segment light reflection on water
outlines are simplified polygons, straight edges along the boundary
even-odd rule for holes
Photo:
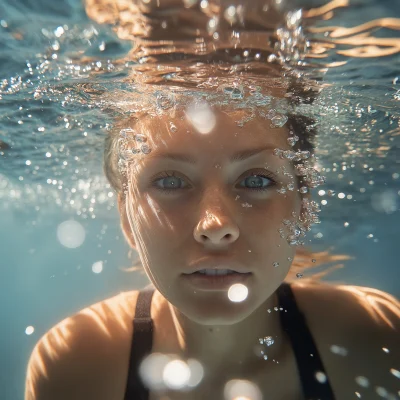
[[[114,205],[114,198],[100,171],[102,140],[112,121],[102,110],[106,106],[102,100],[106,93],[131,93],[146,82],[161,85],[203,86],[218,87],[234,73],[259,79],[263,76],[277,76],[278,64],[318,81],[312,81],[322,90],[311,108],[317,119],[319,134],[317,146],[320,166],[331,188],[342,196],[324,200],[324,206],[329,208],[328,218],[339,215],[344,201],[348,212],[355,216],[372,207],[378,212],[393,213],[398,203],[396,152],[398,148],[398,92],[396,74],[399,56],[398,39],[399,19],[383,17],[356,24],[355,14],[370,17],[368,7],[375,9],[375,3],[366,4],[364,14],[342,1],[331,1],[300,11],[287,11],[290,7],[281,3],[275,7],[271,4],[262,13],[275,16],[261,19],[254,9],[225,9],[212,1],[199,10],[193,5],[179,14],[169,15],[159,11],[169,27],[163,29],[162,18],[149,19],[132,3],[124,13],[124,18],[87,2],[87,11],[90,17],[101,23],[115,21],[114,32],[106,25],[99,25],[82,17],[77,8],[68,10],[74,17],[55,24],[48,19],[27,29],[21,22],[17,11],[11,7],[6,8],[1,24],[0,40],[7,44],[1,73],[3,78],[0,88],[2,106],[1,153],[4,161],[1,171],[0,194],[4,206],[21,207],[27,203],[50,203],[67,210],[74,210],[79,217],[92,218],[110,210]],[[207,29],[207,23],[217,17],[213,32],[219,32],[218,41]],[[128,96],[123,109],[133,109]],[[209,60],[223,60],[221,65],[210,65]],[[383,196],[373,195],[380,193],[383,184],[388,192]],[[234,21],[226,20],[226,14],[237,17]],[[193,16],[202,17],[193,25]],[[324,84],[316,83],[324,76]],[[20,60],[25,49],[25,61]]]

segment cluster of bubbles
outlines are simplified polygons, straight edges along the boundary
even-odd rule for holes
[[[302,246],[305,245],[305,241],[301,239],[305,238],[307,232],[311,231],[311,226],[314,224],[319,224],[320,222],[317,214],[321,211],[319,204],[315,201],[304,198],[302,200],[302,207],[303,211],[297,220],[293,221],[286,219],[282,220],[283,228],[279,228],[279,232],[281,237],[286,239],[289,245],[295,246],[300,245]],[[296,218],[296,214],[293,211],[292,216]],[[274,264],[275,267],[279,266],[279,262]],[[302,275],[297,276],[300,278]],[[284,231],[290,231],[288,233]]]
[[[274,343],[275,342],[272,336],[265,336],[267,337],[259,338],[259,344],[268,347],[272,346]],[[265,350],[261,350],[260,353],[262,356],[264,360],[268,360],[268,356],[265,352]]]
[[[281,64],[293,64],[301,65],[302,61],[301,60],[306,53],[311,44],[304,34],[303,27],[301,26],[302,18],[302,10],[296,10],[294,11],[289,11],[285,19],[285,25],[282,27],[277,29],[276,34],[278,39],[274,47],[276,55],[274,54],[270,56],[270,62],[276,58]]]

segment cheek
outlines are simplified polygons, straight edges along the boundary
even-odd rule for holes
[[[247,220],[248,224],[253,228],[252,231],[258,234],[268,233],[273,234],[273,236],[279,237],[279,229],[285,226],[283,221],[288,220],[292,222],[296,221],[300,215],[301,203],[300,196],[294,192],[289,194],[281,194],[277,193],[274,197],[267,201],[256,205],[254,202]]]

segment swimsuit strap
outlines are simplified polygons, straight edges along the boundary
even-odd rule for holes
[[[127,385],[124,400],[147,400],[149,396],[149,389],[145,387],[139,374],[139,368],[142,361],[151,351],[153,343],[153,322],[150,315],[151,303],[155,289],[151,287],[141,290],[139,293],[136,305],[135,317],[133,321],[133,331]]]
[[[277,290],[279,304],[283,309],[279,313],[283,329],[288,335],[292,344],[301,380],[304,395],[307,400],[315,399],[328,400],[336,399],[334,395],[318,351],[310,331],[308,327],[303,313],[299,310],[292,290],[289,283],[284,282]]]

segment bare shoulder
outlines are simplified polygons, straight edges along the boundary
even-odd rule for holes
[[[322,313],[326,314],[326,307],[332,308],[337,314],[337,318],[344,319],[350,318],[355,323],[366,323],[379,329],[400,330],[400,302],[392,295],[383,291],[373,288],[350,285],[335,285],[321,282],[308,284],[297,283],[292,286],[298,301],[309,310],[318,314]]]
[[[361,393],[363,398],[376,398],[380,396],[391,398],[395,398],[399,380],[395,369],[400,357],[399,343],[400,323],[400,305],[398,300],[393,296],[385,292],[373,288],[349,285],[332,285],[327,283],[309,284],[295,283],[293,287],[294,294],[301,310],[304,314],[308,325],[313,336],[330,380],[336,392],[338,398],[349,398],[356,392]]]
[[[37,343],[31,355],[27,370],[25,392],[25,400],[77,399],[76,400],[123,398],[123,393],[129,361],[129,352],[132,335],[132,324],[138,292],[133,291],[122,293],[97,303],[82,310],[74,315],[63,320],[48,331]]]

